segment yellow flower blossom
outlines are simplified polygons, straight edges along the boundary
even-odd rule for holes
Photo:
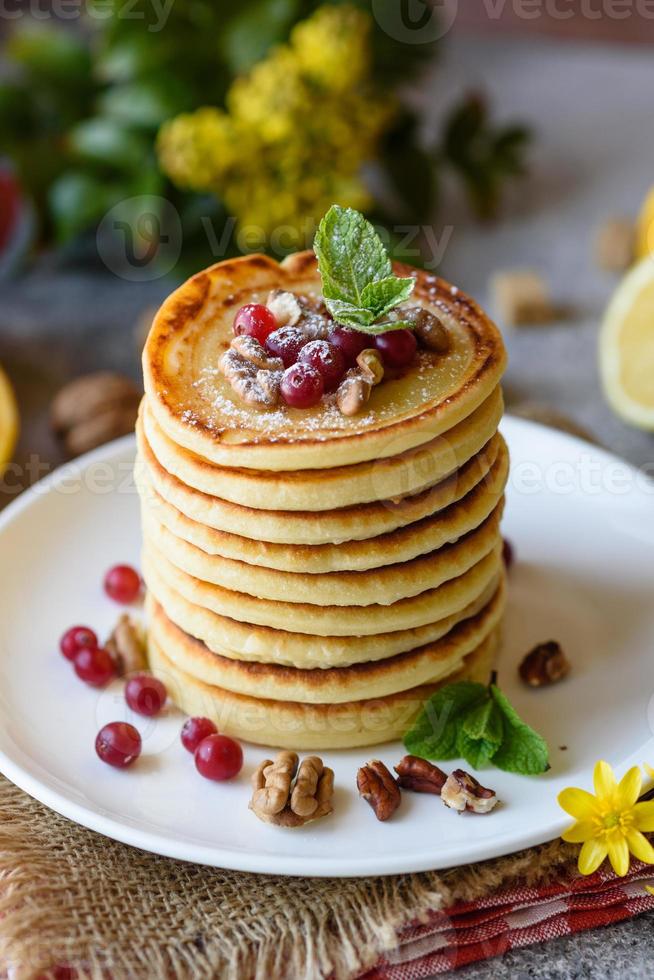
[[[646,763],[645,762],[644,767],[644,768],[647,774],[650,778],[650,779],[654,780],[654,767],[651,766]]]
[[[582,844],[578,862],[579,871],[584,875],[593,874],[608,856],[615,873],[620,876],[626,875],[629,869],[630,853],[647,864],[654,864],[654,849],[642,833],[654,831],[654,802],[637,802],[642,787],[642,774],[638,766],[631,768],[618,784],[609,763],[598,761],[594,770],[595,795],[579,788],[567,788],[558,795],[559,805],[576,820],[562,835],[564,841]]]
[[[345,4],[320,7],[311,17],[295,26],[288,44],[277,47],[248,74],[235,80],[226,96],[226,110],[208,107],[170,120],[160,130],[157,147],[161,168],[180,187],[217,193],[242,226],[258,227],[268,236],[282,226],[298,230],[319,219],[332,203],[365,211],[373,203],[362,178],[363,164],[376,158],[382,136],[396,113],[396,104],[376,91],[370,77],[371,52],[370,15]]]
[[[363,11],[348,5],[339,6],[326,5],[319,8],[312,17],[297,24],[291,33],[290,42],[305,76],[319,85],[336,92],[351,89],[363,82],[369,74],[371,65],[370,33],[372,24],[369,16]]]
[[[222,110],[211,107],[203,107],[192,113],[183,114],[165,123],[159,132],[157,148],[162,168],[178,186],[195,190],[211,189],[237,166],[247,149],[247,132],[241,132],[231,118]]]

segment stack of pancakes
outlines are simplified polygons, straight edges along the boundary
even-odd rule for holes
[[[145,395],[138,424],[137,480],[142,504],[144,540],[143,571],[148,591],[150,665],[167,683],[172,699],[187,713],[212,717],[221,731],[264,744],[302,749],[359,746],[401,737],[433,690],[457,678],[487,679],[505,601],[500,526],[508,464],[507,448],[497,430],[503,409],[499,382],[506,358],[498,330],[469,298],[437,277],[397,264],[396,274],[417,276],[412,301],[436,313],[449,333],[447,353],[420,350],[410,367],[383,380],[360,415],[345,417],[330,399],[308,410],[280,407],[266,411],[251,407],[234,394],[217,365],[230,344],[234,314],[243,303],[264,302],[271,288],[318,296],[320,281],[313,252],[302,252],[279,264],[260,255],[227,261],[198,274],[168,298],[156,317],[144,350]]]

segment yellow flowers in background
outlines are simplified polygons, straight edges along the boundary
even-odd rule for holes
[[[317,221],[333,202],[365,211],[372,203],[361,174],[363,165],[377,157],[379,142],[395,115],[395,101],[380,93],[372,79],[371,17],[365,12],[347,5],[325,5],[293,28],[287,44],[277,46],[247,74],[234,80],[226,95],[226,109],[206,107],[173,118],[160,129],[157,147],[161,168],[180,188],[213,192],[220,196],[241,225],[253,225],[267,234],[284,225],[298,233],[298,242],[289,242],[291,248],[301,244],[300,233],[308,220]]]
[[[572,843],[582,843],[577,866],[582,875],[593,874],[608,856],[615,873],[621,877],[628,873],[631,854],[643,863],[654,864],[654,849],[643,833],[654,831],[654,802],[637,802],[642,789],[642,773],[638,766],[631,768],[618,784],[610,764],[599,760],[594,769],[594,795],[580,788],[567,788],[558,795],[559,805],[576,820],[562,835],[563,840]],[[649,777],[654,778],[654,770],[646,766]]]

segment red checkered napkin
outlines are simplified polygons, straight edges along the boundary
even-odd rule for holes
[[[417,980],[503,954],[507,951],[620,921],[654,908],[654,897],[645,890],[646,885],[654,886],[654,868],[634,861],[629,876],[617,879],[607,866],[589,877],[577,877],[539,888],[516,887],[474,902],[457,905],[445,911],[432,913],[426,922],[416,923],[403,930],[397,949],[384,955],[375,967],[362,975],[362,980]]]

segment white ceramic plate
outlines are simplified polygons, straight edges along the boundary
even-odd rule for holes
[[[490,858],[556,837],[568,821],[555,802],[558,791],[568,785],[589,786],[594,761],[604,757],[621,771],[629,765],[654,760],[654,602],[654,486],[625,463],[581,441],[531,423],[507,418],[502,426],[513,456],[504,528],[519,558],[511,573],[510,604],[499,668],[500,683],[524,717],[549,739],[552,771],[530,779],[487,769],[479,777],[499,794],[503,804],[488,816],[456,815],[434,797],[405,793],[400,811],[383,825],[356,794],[356,767],[376,755],[392,765],[404,754],[399,743],[361,751],[322,753],[336,774],[335,814],[300,830],[286,831],[264,825],[247,809],[250,773],[267,752],[245,745],[246,764],[239,779],[222,785],[201,779],[178,739],[183,716],[173,709],[157,720],[130,717],[118,682],[101,693],[82,685],[58,651],[58,637],[72,623],[88,623],[104,637],[120,612],[101,592],[102,573],[115,562],[139,563],[139,506],[130,474],[134,450],[131,437],[107,446],[48,478],[15,501],[0,517],[0,770],[22,789],[72,820],[128,844],[176,858],[236,869],[292,875],[337,876],[378,875],[440,868]],[[552,638],[562,642],[574,666],[569,680],[546,690],[528,690],[517,679],[516,665],[532,644]],[[93,746],[96,731],[107,721],[127,718],[136,723],[143,735],[144,753],[132,770],[116,771],[97,760]]]

